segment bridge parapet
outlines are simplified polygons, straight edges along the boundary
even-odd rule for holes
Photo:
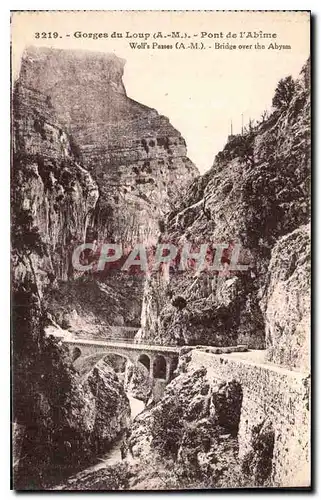
[[[124,357],[134,364],[141,363],[147,368],[152,379],[159,378],[169,382],[172,374],[176,366],[181,347],[177,346],[171,346],[153,345],[142,343],[136,343],[100,340],[96,339],[78,339],[63,339],[61,340],[64,345],[68,346],[73,354],[74,359],[82,357],[86,358],[100,354],[102,358],[110,354],[115,354]]]

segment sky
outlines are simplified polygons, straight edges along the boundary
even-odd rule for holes
[[[188,155],[203,174],[212,164],[215,156],[224,146],[232,124],[234,133],[241,132],[242,114],[245,125],[249,119],[259,119],[263,111],[270,108],[274,91],[279,80],[288,75],[297,77],[309,54],[310,39],[309,14],[304,12],[258,12],[252,11],[162,12],[152,11],[144,12],[112,11],[46,12],[14,12],[12,19],[12,65],[14,77],[18,75],[21,56],[25,47],[30,45],[69,49],[81,49],[113,53],[126,60],[123,78],[128,97],[153,108],[170,119],[172,125],[180,131],[187,143]],[[274,39],[241,39],[240,33],[260,33],[276,33]],[[178,41],[188,45],[191,41],[199,43],[198,49],[163,49],[160,45],[174,45]],[[167,34],[173,32],[188,33],[191,39],[153,38],[153,33]],[[89,33],[105,33],[109,36],[95,40],[87,37],[75,38],[74,32]],[[128,43],[146,41],[150,48],[132,49]],[[228,43],[236,45],[236,50],[214,48],[216,43]],[[290,46],[290,49],[268,49],[270,43]],[[34,38],[37,33],[47,33],[47,38]],[[134,38],[134,33],[143,33],[146,39]],[[57,32],[59,37],[48,39],[48,33]],[[112,32],[122,33],[122,37],[112,38]],[[260,49],[253,47],[257,42],[266,49]],[[226,37],[234,33],[236,37]]]

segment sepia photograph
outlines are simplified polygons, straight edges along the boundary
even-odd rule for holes
[[[18,491],[169,491],[311,489],[311,240],[311,11],[87,11],[11,11],[11,489]]]

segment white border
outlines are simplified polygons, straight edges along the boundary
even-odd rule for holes
[[[9,152],[10,130],[9,84],[10,80],[9,51],[9,9],[14,10],[311,10],[315,18],[314,57],[314,95],[318,90],[320,59],[320,38],[317,34],[317,25],[319,30],[320,2],[316,0],[306,2],[274,0],[266,1],[225,1],[187,0],[183,1],[173,0],[156,0],[152,3],[142,0],[131,1],[115,0],[104,1],[92,0],[90,2],[61,0],[51,2],[37,1],[23,2],[12,1],[8,7],[0,7],[0,14],[1,88],[0,92],[1,98],[1,163],[0,168],[1,190],[0,197],[1,209],[0,213],[1,233],[1,261],[2,266],[0,278],[1,289],[0,340],[1,344],[0,381],[1,422],[0,483],[1,498],[10,497],[16,493],[9,491],[9,473],[10,469],[9,454],[10,433],[9,428],[10,395],[9,388],[9,351],[10,347],[9,338],[10,311],[8,290],[10,286],[9,273],[9,208],[10,204],[9,191],[9,172],[10,156]],[[321,195],[320,176],[317,172],[320,167],[318,160],[318,145],[320,138],[319,129],[314,137],[314,146],[316,150],[313,181],[315,198],[315,225],[314,229],[315,257],[319,254],[321,233],[321,214],[320,205]],[[320,447],[320,435],[315,435],[315,484],[317,488],[320,469],[319,451]],[[319,330],[318,313],[321,309],[320,298],[315,296],[315,319],[314,348],[317,342]],[[317,346],[317,353],[315,357],[314,376],[316,384],[319,379],[318,357],[320,361],[320,342]],[[317,105],[317,95],[314,99],[314,127],[317,128],[317,123],[320,116],[320,109]],[[319,401],[314,401],[314,421],[317,432],[319,421]],[[315,268],[315,293],[318,288],[320,276],[319,269]],[[145,494],[143,498],[153,497],[155,493]],[[283,496],[283,493],[271,493],[274,497]],[[237,493],[228,493],[225,498],[233,496]],[[258,492],[250,497],[259,497]],[[84,498],[86,494],[82,493],[80,498]],[[313,395],[317,397],[317,389]],[[78,498],[79,494],[75,494],[74,498]],[[142,496],[138,492],[135,496]]]

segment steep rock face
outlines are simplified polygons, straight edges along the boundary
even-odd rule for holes
[[[27,268],[23,282],[13,281],[12,311],[13,321],[12,339],[13,345],[13,420],[22,431],[16,436],[19,449],[15,457],[14,484],[15,489],[43,489],[58,483],[71,473],[92,460],[115,440],[119,433],[127,427],[130,416],[129,403],[122,386],[111,369],[101,364],[87,375],[80,384],[79,374],[72,365],[68,350],[62,346],[54,339],[45,336],[44,329],[47,322],[46,312],[41,297],[40,290],[32,279],[33,273]]]
[[[122,385],[112,367],[106,361],[101,360],[85,377],[81,384],[85,394],[87,427],[91,429],[96,441],[97,453],[101,453],[106,449],[106,445],[110,444],[123,430],[129,426],[130,420],[130,409],[129,402]]]
[[[152,391],[153,383],[149,375],[149,373],[146,367],[140,363],[135,365],[131,364],[127,364],[125,378],[125,383],[126,391],[130,394],[137,399],[147,403]]]
[[[278,237],[293,230],[309,218],[310,162],[310,69],[309,62],[302,69],[300,77],[295,83],[295,89],[291,99],[284,107],[277,109],[266,119],[244,131],[243,135],[230,136],[224,149],[216,157],[212,169],[201,178],[195,181],[184,198],[181,210],[168,216],[168,226],[172,233],[180,237],[184,234],[188,240],[210,230],[214,242],[239,242],[251,252],[258,247],[270,246]]]
[[[153,340],[166,344],[179,345],[206,345],[225,346],[248,343],[255,348],[262,348],[264,344],[260,335],[261,324],[259,320],[262,314],[258,307],[252,313],[257,312],[257,338],[251,338],[247,330],[245,334],[241,334],[240,317],[242,313],[242,320],[245,324],[246,307],[250,307],[246,294],[249,287],[247,282],[239,276],[230,275],[210,277],[206,275],[195,278],[179,275],[167,281],[158,276],[148,279],[146,283],[142,313],[142,338]],[[252,325],[254,324],[255,318],[253,318]],[[249,329],[249,324],[244,326]],[[182,306],[179,305],[182,298]]]
[[[264,314],[266,329],[266,338],[268,353],[268,359],[273,362],[297,369],[309,370],[309,346],[310,316],[310,274],[311,270],[310,261],[310,247],[309,226],[303,226],[280,239],[272,250],[267,279],[267,288],[262,300],[262,307]]]
[[[78,333],[105,334],[109,324],[138,326],[142,280],[126,279],[126,287],[118,273],[111,277],[79,276],[71,264],[72,252],[77,245],[86,241],[113,239],[129,242],[155,237],[158,231],[158,219],[168,207],[174,184],[176,190],[186,184],[195,175],[196,169],[186,157],[185,141],[167,120],[156,112],[127,98],[122,82],[123,62],[114,56],[31,49],[23,57],[20,75],[13,92],[12,246],[13,282],[13,334],[15,386],[14,420],[19,428],[24,430],[15,480],[17,488],[37,488],[57,482],[102,450],[127,426],[129,411],[128,401],[116,376],[102,363],[81,381],[66,351],[44,333],[47,324],[58,322]]]
[[[135,479],[137,489],[144,488],[150,480],[155,482],[155,489],[163,489],[163,478],[167,488],[199,488],[309,485],[309,377],[305,374],[287,370],[260,361],[259,353],[214,354],[197,348],[186,347],[182,349],[176,376],[167,387],[163,399],[137,417],[133,424],[130,444],[135,458],[144,464],[137,472]],[[161,476],[162,480],[157,483],[154,478]]]
[[[175,209],[167,217],[161,240],[194,245],[195,252],[199,251],[201,243],[215,244],[222,243],[229,247],[224,250],[222,264],[230,262],[232,251],[236,244],[240,244],[242,249],[238,260],[239,264],[248,265],[248,271],[203,272],[203,276],[188,276],[175,270],[159,287],[160,276],[152,277],[148,284],[143,312],[148,324],[142,335],[150,338],[155,336],[165,343],[199,343],[214,344],[245,343],[254,348],[262,348],[265,344],[265,320],[259,303],[266,289],[266,277],[272,250],[280,238],[309,222],[310,212],[309,202],[310,188],[310,71],[308,62],[302,70],[300,77],[293,85],[293,93],[288,102],[280,107],[275,107],[271,115],[256,125],[251,125],[242,135],[230,136],[223,151],[218,154],[210,171],[192,183],[183,197],[178,198]],[[172,298],[184,297],[187,306],[182,310],[174,310]],[[197,332],[197,323],[201,326]]]
[[[178,375],[166,389],[163,399],[154,407],[144,413],[135,420],[130,440],[134,456],[140,460],[149,459],[150,466],[146,465],[144,470],[149,482],[156,475],[168,471],[156,485],[154,489],[162,489],[163,478],[167,488],[205,488],[228,487],[241,476],[238,461],[238,448],[236,438],[242,400],[242,392],[240,386],[233,381],[211,386],[207,381],[205,368],[188,368],[188,361],[181,359]],[[141,469],[135,479],[135,488],[139,489],[145,487],[146,481]]]
[[[72,267],[72,253],[78,245],[88,240],[88,233],[93,230],[95,209],[99,196],[98,186],[91,175],[75,157],[74,148],[70,137],[56,115],[49,98],[41,93],[18,82],[15,86],[13,97],[13,143],[12,202],[14,206],[12,213],[15,229],[13,233],[13,252],[12,256],[16,279],[22,281],[28,269],[32,271],[41,293],[45,294],[46,305],[51,316],[62,326],[69,327],[76,333],[97,334],[106,332],[110,323],[126,312],[124,320],[129,322],[139,322],[140,306],[141,282],[130,279],[125,284],[114,278],[112,287],[108,282],[101,283],[92,276],[82,276]],[[132,307],[127,308],[116,306],[126,300],[121,294],[129,289],[132,283],[132,294],[138,298],[132,301]],[[28,252],[20,251],[28,245]]]
[[[81,276],[74,280],[59,283],[59,287],[55,287],[50,293],[50,299],[48,303],[48,311],[58,324],[74,335],[106,338],[106,336],[121,337],[127,334],[133,337],[139,326],[143,285],[141,277],[129,276],[124,277],[119,274],[102,278],[98,275],[89,275]],[[132,328],[133,332],[123,330],[124,325]]]
[[[155,240],[158,230],[158,221],[169,208],[174,191],[182,188],[196,175],[196,169],[186,156],[185,142],[165,117],[159,116],[157,112],[128,98],[122,83],[124,61],[110,54],[30,48],[24,53],[19,79],[15,86],[13,106],[14,116],[15,175],[14,195],[38,229],[48,254],[34,263],[40,271],[45,285],[50,285],[56,279],[70,282],[57,286],[49,301],[50,312],[59,324],[86,335],[103,335],[109,332],[109,325],[138,325],[140,320],[142,288],[144,276],[129,277],[120,273],[110,275],[100,272],[81,277],[72,267],[71,256],[77,245],[84,242],[109,242],[117,240],[125,246],[138,241]],[[79,287],[74,285],[75,278]]]
[[[97,452],[110,444],[127,425],[130,413],[128,402],[123,389],[114,375],[102,369],[92,372],[83,386],[79,386],[79,381],[68,354],[55,340],[46,338],[44,331],[51,319],[47,308],[52,289],[58,287],[59,280],[75,277],[70,263],[74,242],[83,242],[98,198],[98,187],[87,170],[75,159],[68,134],[58,120],[47,97],[36,91],[17,84],[14,90],[12,192],[12,290],[14,398],[13,419],[22,431],[19,435],[19,452],[16,456],[14,486],[19,489],[39,489],[58,482],[69,473],[94,457]],[[63,307],[66,296],[61,301]]]
[[[112,239],[128,243],[155,238],[158,230],[158,221],[170,207],[171,197],[191,180],[198,172],[186,155],[186,146],[184,140],[178,131],[173,128],[166,117],[158,115],[157,111],[134,101],[127,97],[122,81],[124,61],[110,54],[75,51],[67,51],[39,48],[30,48],[24,53],[19,80],[27,87],[36,88],[50,98],[59,119],[73,139],[77,156],[98,182],[101,195],[95,213],[95,224],[99,240]]]

